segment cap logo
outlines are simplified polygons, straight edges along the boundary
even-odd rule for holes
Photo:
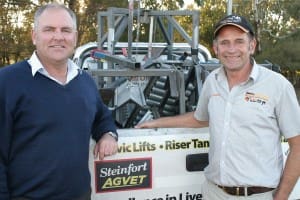
[[[220,24],[235,23],[239,23],[237,24],[242,23],[242,20],[240,16],[231,16],[221,21]]]

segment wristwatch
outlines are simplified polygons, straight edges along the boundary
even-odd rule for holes
[[[110,131],[105,134],[108,134],[113,137],[117,142],[118,140],[118,135],[115,133]]]

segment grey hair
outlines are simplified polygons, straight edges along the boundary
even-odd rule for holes
[[[52,9],[62,9],[68,12],[71,18],[72,18],[73,23],[73,27],[76,31],[77,29],[77,21],[75,13],[70,9],[63,4],[60,4],[56,2],[55,2],[41,6],[35,13],[34,18],[34,28],[35,30],[38,26],[38,22],[39,18],[45,10]]]

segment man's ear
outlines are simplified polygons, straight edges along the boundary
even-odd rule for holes
[[[216,43],[214,41],[213,44],[213,50],[216,56],[218,56],[218,47]]]
[[[257,42],[256,39],[254,39],[250,41],[250,44],[249,49],[251,54],[254,54],[255,52]]]
[[[31,31],[31,36],[33,44],[34,45],[36,45],[36,35],[34,30]]]
[[[78,40],[78,31],[76,31],[75,42],[75,47],[73,48],[76,48]]]

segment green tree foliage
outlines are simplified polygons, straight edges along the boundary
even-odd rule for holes
[[[171,0],[162,0],[158,1],[156,0],[142,0],[141,2],[145,9],[160,10],[176,10],[183,6],[184,2],[183,0],[179,0],[175,1]]]
[[[34,49],[31,39],[31,33],[33,22],[33,17],[34,13],[39,6],[53,1],[51,0],[0,0],[0,43],[1,47],[0,52],[0,67],[11,64],[13,63],[30,57]],[[97,31],[97,11],[104,10],[109,7],[128,7],[128,1],[94,0],[85,0],[81,1],[73,0],[66,0],[64,1],[60,1],[76,12],[78,19],[78,28],[79,36],[78,45],[81,45],[89,41],[96,41]]]
[[[201,7],[200,8],[201,15],[200,20],[200,33],[199,35],[200,39],[200,43],[208,47],[212,47],[213,35],[214,27],[217,21],[226,15],[226,4],[227,0],[205,0],[207,1],[203,1],[203,3]],[[213,52],[212,49],[211,52]]]
[[[300,19],[300,1],[288,0],[233,0],[233,6],[232,12],[243,15],[249,18],[253,25],[257,34],[259,43],[259,50],[256,57],[260,63],[267,59],[273,62],[290,69],[298,69],[300,61],[298,56],[300,45],[299,25]],[[31,40],[31,32],[33,20],[33,14],[39,5],[52,1],[48,0],[0,0],[0,44],[2,48],[0,50],[0,67],[30,57],[34,49]],[[78,45],[97,40],[97,13],[100,11],[105,11],[110,7],[115,7],[128,8],[128,1],[120,0],[66,0],[61,1],[76,12],[78,19],[78,28],[79,36]],[[188,5],[187,9],[195,9],[200,11],[200,18],[199,39],[200,43],[208,47],[212,45],[212,40],[214,25],[219,19],[227,14],[227,0],[194,0],[194,4]],[[145,9],[160,10],[173,10],[182,9],[184,2],[183,0],[140,0],[140,6]],[[176,19],[187,32],[191,35],[193,30],[191,30],[192,17],[180,17]],[[139,41],[147,41],[149,37],[149,24],[145,23],[141,23]],[[134,25],[133,36],[134,40],[137,39],[137,19],[135,19]],[[184,42],[178,33],[174,32],[174,42]],[[162,41],[163,36],[156,32],[154,39],[156,42]],[[127,31],[122,38],[123,42],[127,40]],[[136,10],[138,1],[134,1]]]
[[[31,26],[31,22],[25,20],[27,15],[31,11],[29,11],[33,5],[27,1],[17,1],[8,0],[4,1],[0,1],[0,45],[1,46],[0,51],[0,66],[6,65],[18,60],[22,59],[27,57],[29,48],[31,49],[30,37],[30,33],[27,28]],[[23,39],[27,37],[29,39]]]
[[[96,41],[97,39],[97,13],[100,11],[106,11],[108,7],[113,7],[128,8],[128,1],[122,1],[102,0],[84,0],[80,6],[79,4],[75,10],[78,16],[79,45],[92,41]]]
[[[266,2],[262,2],[261,5],[258,5],[258,15],[262,15],[264,20],[259,20],[258,27],[260,30],[261,48],[261,52],[257,56],[258,60],[262,60],[266,58],[279,65],[283,68],[287,68],[291,70],[300,69],[300,59],[298,55],[300,51],[299,44],[300,46],[300,36],[299,27],[300,19],[299,15],[300,5],[300,1],[288,1],[272,1],[267,4]],[[268,14],[262,12],[268,9]]]

